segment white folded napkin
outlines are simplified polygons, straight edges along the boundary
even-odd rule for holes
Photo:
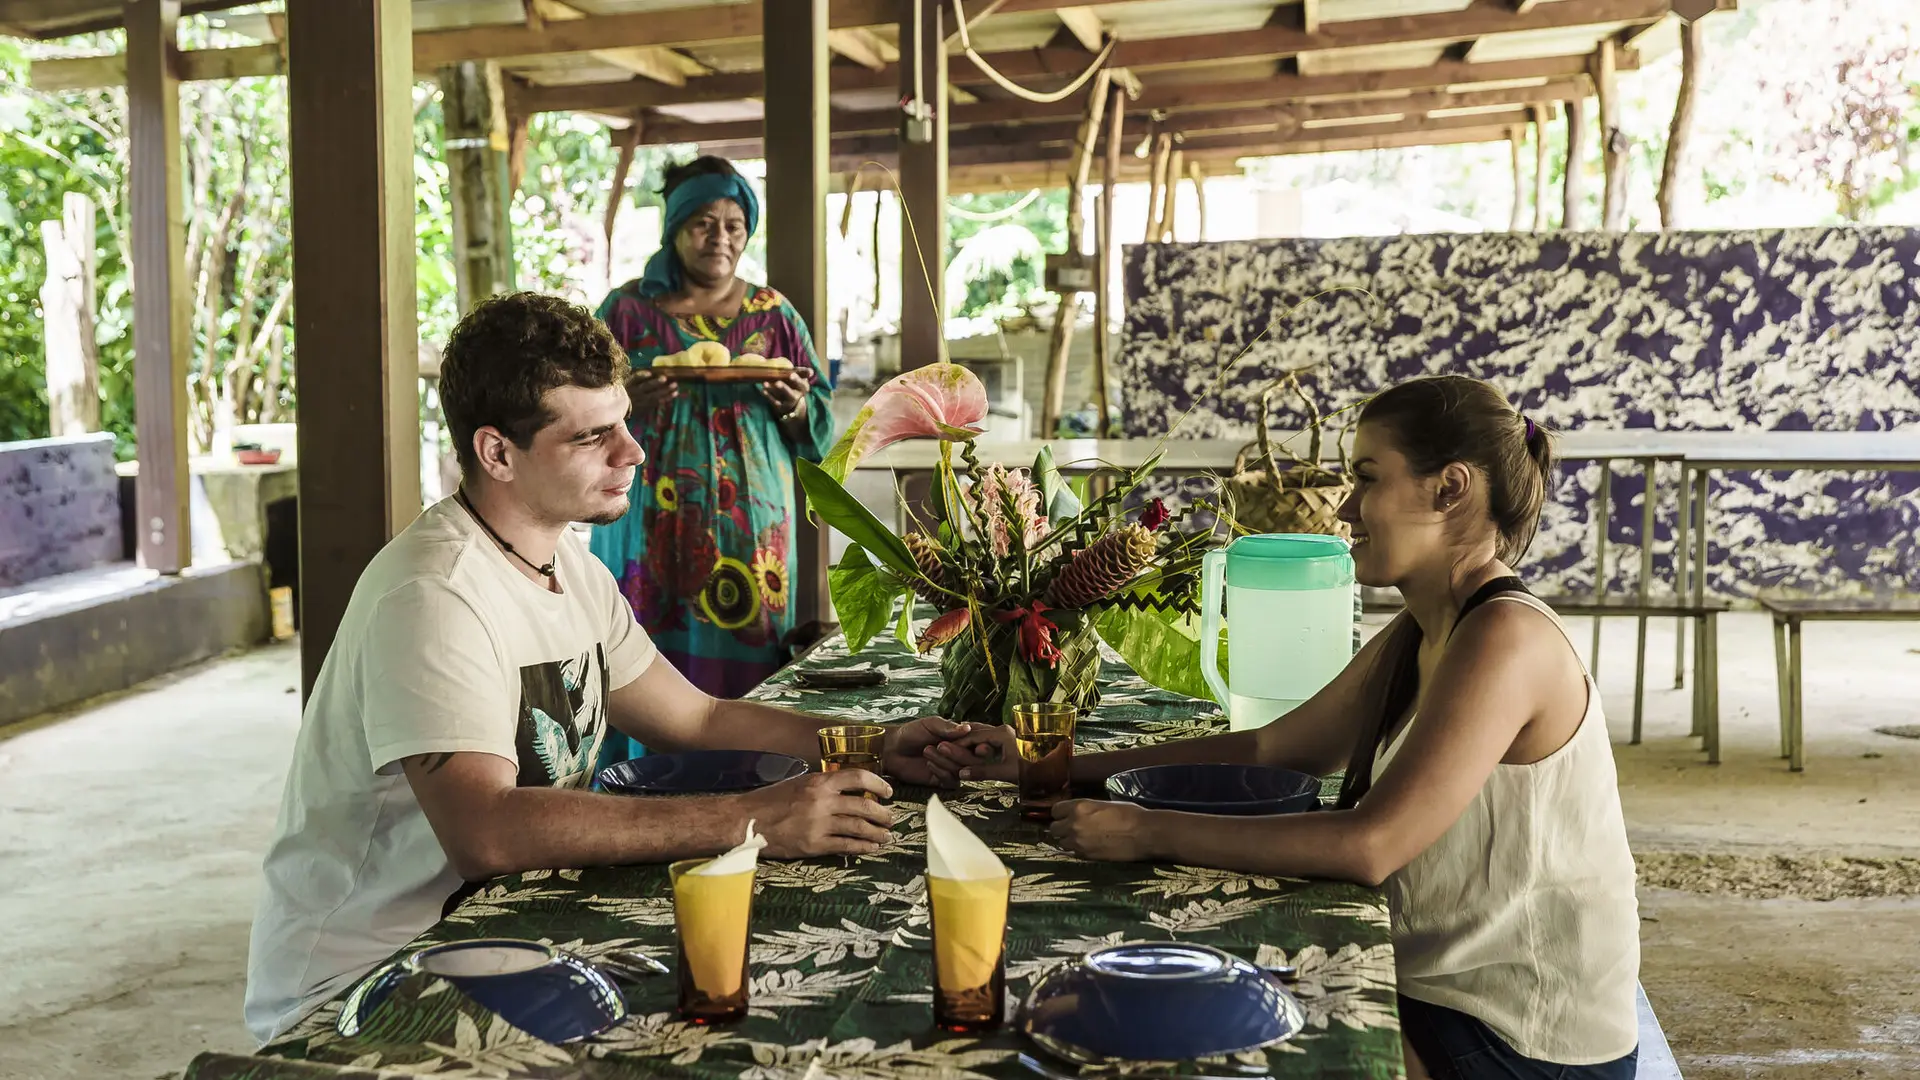
[[[743,842],[720,856],[687,872],[691,874],[719,876],[751,872],[756,869],[758,852],[768,844],[765,837],[754,832],[754,821],[749,821]]]
[[[930,799],[926,813],[927,829],[927,873],[932,877],[955,880],[1005,879],[1009,871],[993,851],[941,803],[936,794]]]

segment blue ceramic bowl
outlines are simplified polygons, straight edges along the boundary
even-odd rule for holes
[[[1173,764],[1129,770],[1109,777],[1105,786],[1111,798],[1150,808],[1220,815],[1269,815],[1301,812],[1319,808],[1320,780],[1307,774],[1274,767],[1238,764]]]
[[[536,942],[507,939],[482,939],[430,946],[376,971],[357,986],[344,1004],[337,1027],[342,1036],[354,1037],[370,1022],[381,1005],[399,995],[417,995],[436,979],[445,980],[473,1001],[530,1035],[551,1043],[564,1043],[597,1034],[625,1019],[628,1010],[618,989],[605,974],[581,959]]]
[[[684,795],[748,791],[803,775],[810,770],[805,761],[786,755],[753,751],[711,750],[652,755],[615,764],[598,773],[597,782],[606,792],[630,795]]]
[[[1305,1023],[1302,1007],[1271,975],[1250,963],[1210,947],[1169,942],[1114,945],[1089,954],[1079,963],[1042,978],[1025,1003],[1019,1023],[1023,1031],[1049,1053],[1084,1065],[1115,1061],[1183,1061],[1260,1049],[1293,1037]]]

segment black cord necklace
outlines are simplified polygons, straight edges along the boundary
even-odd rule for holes
[[[457,499],[489,536],[507,553],[518,559],[537,573],[551,579],[556,575],[556,561],[550,561],[544,565],[534,563],[516,550],[513,546],[502,538],[479,514],[462,488],[456,494]]]

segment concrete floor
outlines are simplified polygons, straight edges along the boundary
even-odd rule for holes
[[[1686,736],[1688,692],[1671,690],[1672,630],[1655,624],[1646,744],[1624,745],[1631,709],[1632,622],[1609,623],[1601,670],[1631,833],[1645,872],[1682,888],[1643,888],[1643,980],[1690,1080],[1759,1076],[1892,1077],[1920,1074],[1920,824],[1920,742],[1874,734],[1876,725],[1920,723],[1912,703],[1920,682],[1920,624],[1814,626],[1807,635],[1808,771],[1791,775],[1777,758],[1770,632],[1764,618],[1739,614],[1722,627],[1724,765],[1710,768]],[[0,926],[0,1079],[175,1076],[198,1051],[251,1047],[239,1020],[246,945],[261,852],[271,833],[291,740],[297,728],[297,650],[282,644],[205,665],[84,711],[0,733]],[[1836,854],[1870,857],[1872,862],[1821,861]]]

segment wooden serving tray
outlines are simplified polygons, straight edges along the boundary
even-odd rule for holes
[[[779,381],[796,369],[781,369],[746,367],[691,367],[669,366],[648,369],[677,382],[702,383],[714,384],[768,382]]]

